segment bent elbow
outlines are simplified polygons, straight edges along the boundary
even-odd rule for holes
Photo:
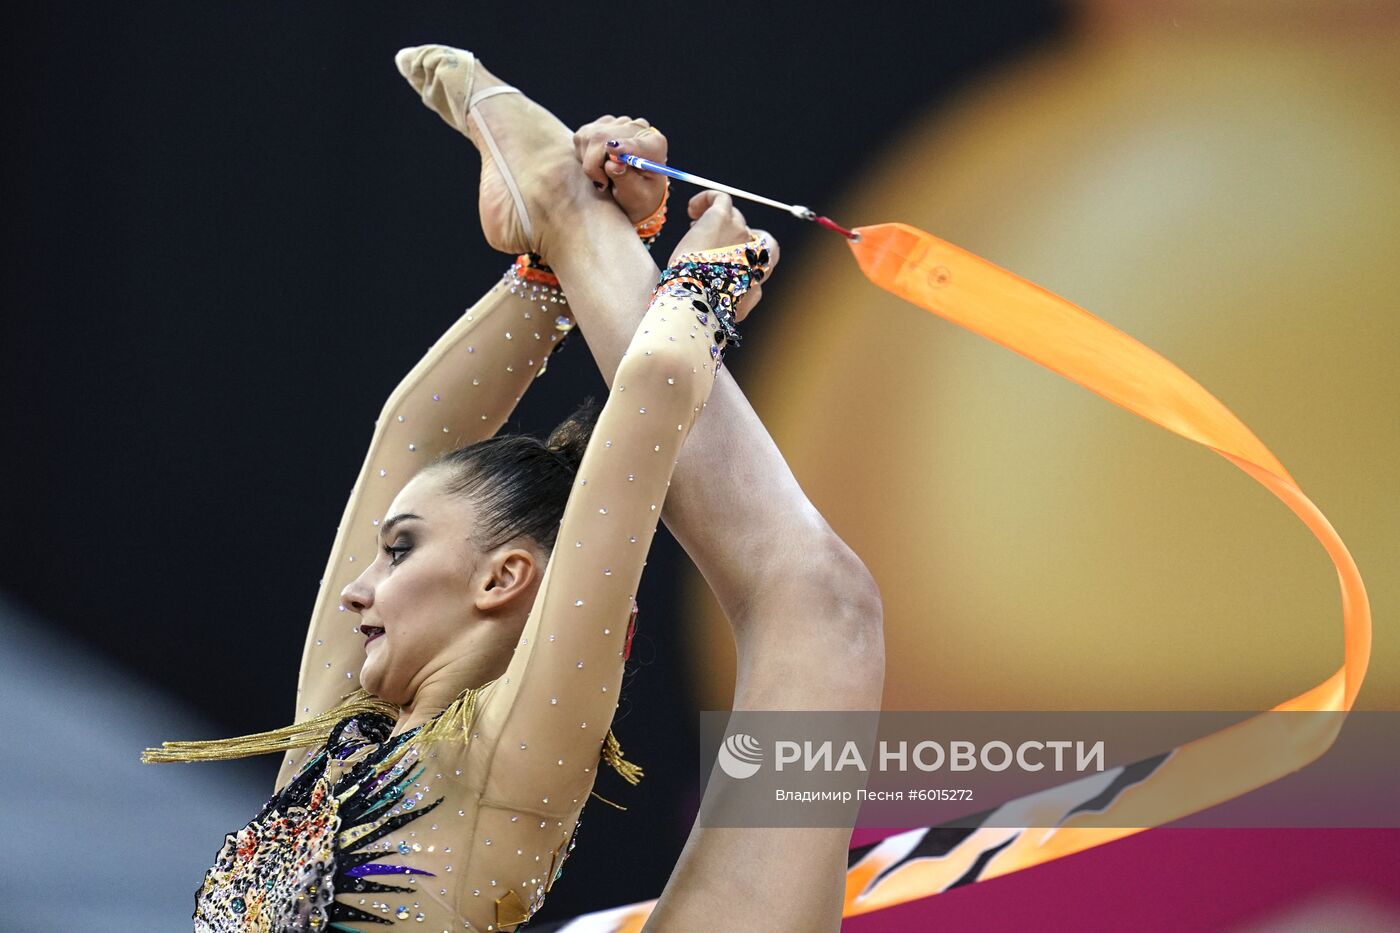
[[[684,347],[677,343],[658,343],[634,344],[620,362],[614,378],[611,399],[616,398],[619,392],[633,393],[645,391],[658,397],[658,404],[664,404],[672,400],[686,400],[687,410],[699,406],[707,399],[714,384],[713,364],[707,364],[689,347]]]

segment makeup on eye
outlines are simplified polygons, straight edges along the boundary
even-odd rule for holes
[[[419,521],[423,520],[419,515],[412,513],[400,513],[386,520],[380,528],[378,533],[380,537],[386,539],[395,527],[403,522],[414,520]]]
[[[390,557],[390,565],[393,566],[400,564],[407,554],[412,548],[412,543],[406,535],[400,537],[398,543],[392,545],[386,544],[382,546],[382,551]]]
[[[388,542],[396,526],[409,521],[422,521],[421,516],[413,513],[401,513],[386,520],[380,529],[379,536],[385,543],[380,547],[390,558],[390,566],[398,566],[412,547],[413,542],[411,536],[407,533],[401,533],[394,545]]]

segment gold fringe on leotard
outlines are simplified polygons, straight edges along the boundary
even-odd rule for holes
[[[440,740],[460,740],[464,746],[470,742],[470,729],[481,695],[494,681],[480,687],[469,688],[462,693],[440,714],[425,724],[419,733],[412,741],[421,745]]]
[[[614,733],[610,729],[605,738],[601,753],[601,760],[615,770],[621,778],[630,784],[637,786],[644,774],[643,769],[639,766],[624,759],[620,744]]]
[[[230,738],[212,740],[163,742],[161,748],[147,748],[140,758],[145,763],[156,763],[228,760],[323,745],[327,742],[336,724],[348,716],[373,712],[395,718],[399,715],[399,708],[360,689],[346,696],[338,705],[315,717],[271,731]]]
[[[161,748],[147,748],[140,758],[145,763],[159,763],[228,760],[325,745],[337,723],[349,716],[374,712],[395,719],[400,713],[399,708],[360,689],[346,696],[340,704],[313,718],[274,730],[238,737],[212,740],[163,742]],[[470,728],[484,687],[467,689],[442,713],[428,722],[408,744],[421,747],[443,739],[470,742]],[[624,759],[619,741],[610,729],[604,740],[600,758],[626,782],[636,786],[645,774],[641,767]]]

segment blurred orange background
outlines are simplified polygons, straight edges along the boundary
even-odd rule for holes
[[[1358,708],[1400,709],[1400,658],[1389,611],[1399,595],[1400,307],[1395,278],[1400,240],[1400,23],[1396,4],[1276,3],[1083,3],[1072,36],[972,85],[953,105],[925,115],[903,137],[884,142],[832,214],[850,225],[902,220],[963,246],[1079,304],[1173,360],[1227,405],[1271,448],[1342,535],[1365,578],[1375,619],[1374,657]],[[811,498],[877,576],[886,606],[888,709],[1264,709],[1326,678],[1342,660],[1336,573],[1319,544],[1283,504],[1222,458],[1109,404],[1047,370],[872,287],[835,236],[784,268],[764,307],[763,338],[749,347],[743,385]],[[702,708],[727,709],[733,677],[732,647],[722,615],[693,570],[684,630],[691,639]]]

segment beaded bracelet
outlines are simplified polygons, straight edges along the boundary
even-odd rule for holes
[[[549,268],[541,263],[537,254],[524,254],[519,256],[507,271],[504,277],[508,285],[509,293],[529,302],[537,302],[542,306],[557,303],[559,312],[554,320],[554,328],[563,335],[553,344],[536,374],[537,378],[543,375],[547,368],[549,357],[567,342],[577,324],[567,309],[568,302]]]
[[[663,197],[657,208],[649,216],[634,224],[634,228],[646,248],[650,250],[665,225],[670,187],[669,179],[662,179],[666,182],[663,191]]]

